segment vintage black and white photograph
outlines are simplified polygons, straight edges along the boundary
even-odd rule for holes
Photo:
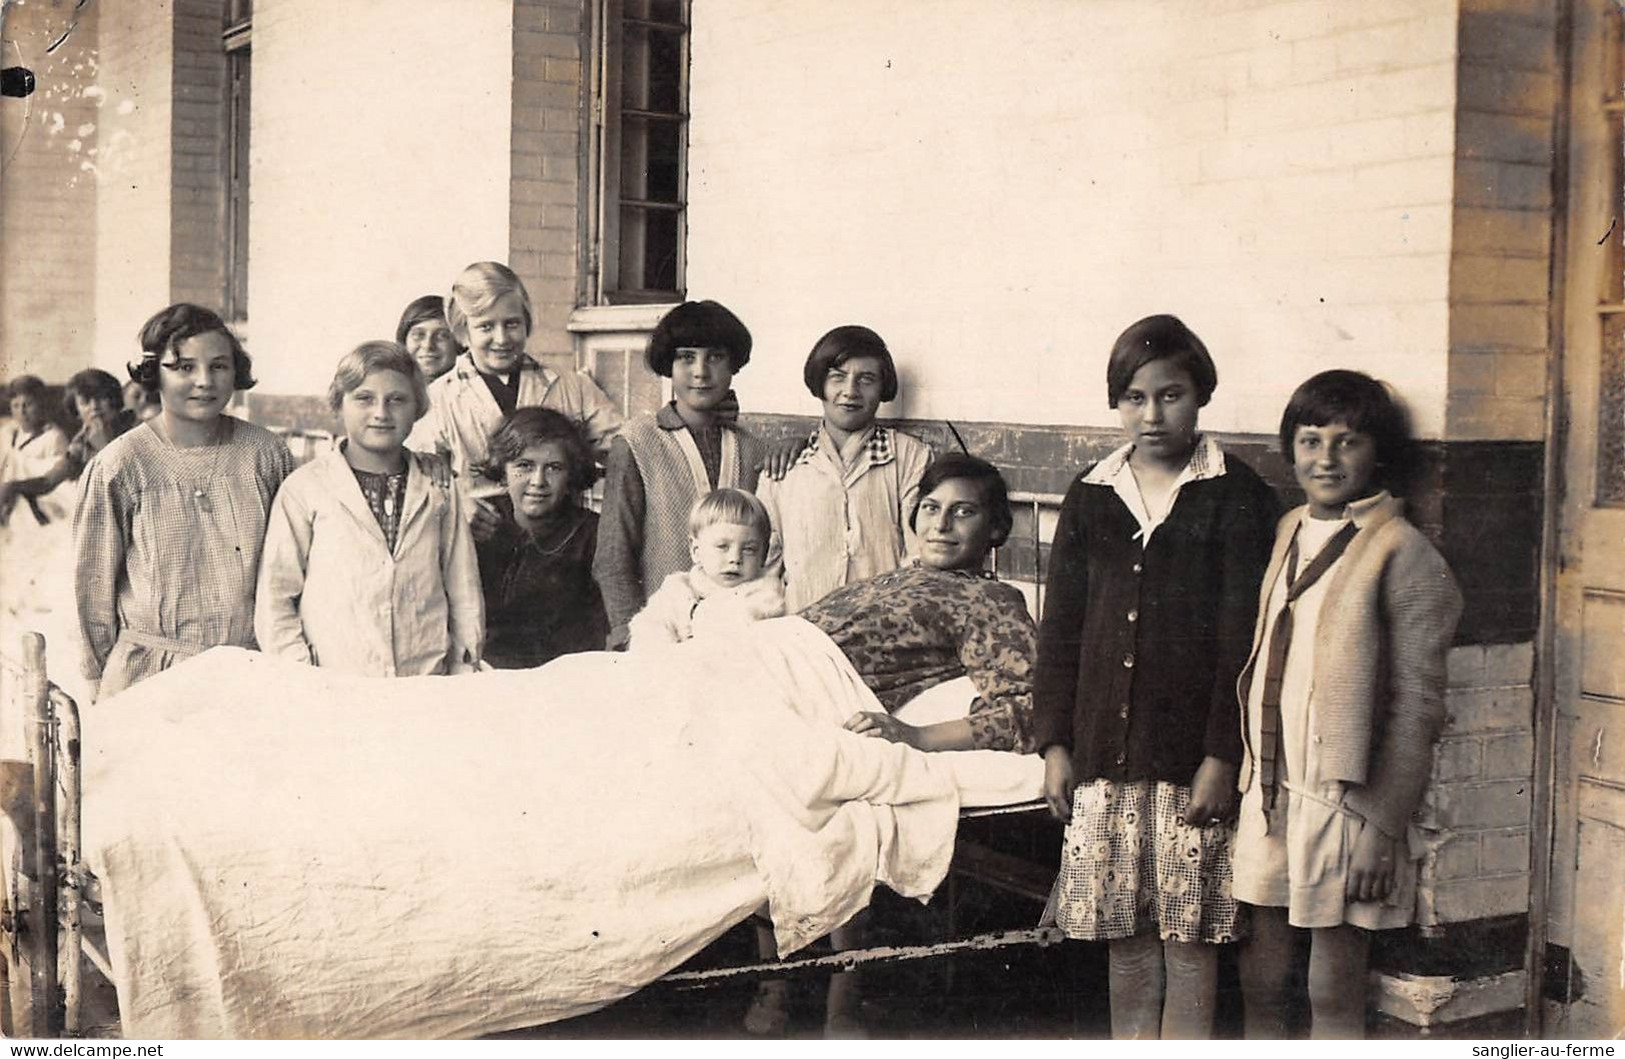
[[[0,1036],[60,1040],[694,1040],[927,1039],[1571,1041],[1625,1036],[1625,107],[1625,2],[1607,0],[0,0]]]

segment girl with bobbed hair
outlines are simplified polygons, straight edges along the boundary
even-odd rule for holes
[[[828,332],[815,343],[803,367],[807,390],[822,403],[822,419],[782,480],[764,479],[757,489],[773,523],[772,553],[779,558],[774,570],[783,580],[788,610],[797,612],[838,587],[895,569],[916,546],[910,518],[919,499],[921,477],[932,457],[929,446],[912,436],[877,422],[878,407],[898,394],[897,370],[885,342],[875,331],[859,325],[843,325]]]
[[[271,501],[295,464],[285,443],[265,429],[225,413],[234,392],[254,386],[249,356],[216,313],[197,305],[178,303],[157,312],[138,332],[143,356],[130,366],[131,377],[160,399],[161,413],[114,439],[90,462],[81,480],[74,525],[75,589],[83,647],[82,671],[95,697],[104,697],[216,645],[252,646],[255,586]]]

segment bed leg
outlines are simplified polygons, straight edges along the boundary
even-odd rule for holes
[[[52,720],[43,636],[29,632],[23,642],[26,670],[25,692],[29,707],[34,813],[33,862],[37,902],[27,935],[31,981],[32,1031],[36,1037],[60,1037],[60,1010],[57,1003],[58,947],[58,876]]]

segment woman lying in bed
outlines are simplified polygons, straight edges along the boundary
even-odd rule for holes
[[[984,571],[987,555],[1006,540],[1013,524],[1005,482],[995,466],[969,455],[947,454],[931,464],[922,479],[913,525],[921,545],[918,563],[838,589],[799,614],[833,641],[888,712],[862,711],[846,722],[846,728],[926,750],[1000,749],[1030,752],[1031,678],[1036,649],[1034,627],[1021,592]],[[890,715],[922,691],[962,676],[969,676],[978,693],[966,718],[917,728]]]

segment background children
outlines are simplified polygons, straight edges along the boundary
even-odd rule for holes
[[[1035,683],[1038,741],[1046,762],[1045,794],[1053,813],[1068,824],[1052,906],[1057,922],[1071,938],[1109,941],[1112,1030],[1116,1037],[1200,1037],[1210,1034],[1216,982],[1216,944],[1235,937],[1226,816],[1233,800],[1241,743],[1235,720],[1235,679],[1245,658],[1277,504],[1271,490],[1253,471],[1198,432],[1198,413],[1216,387],[1216,369],[1202,341],[1175,317],[1163,315],[1139,320],[1116,339],[1107,368],[1108,400],[1120,415],[1129,442],[1074,479],[1063,504],[1054,541]]]
[[[681,642],[699,635],[718,635],[754,621],[785,614],[784,593],[776,578],[762,576],[771,530],[767,512],[755,495],[725,487],[709,493],[695,506],[689,520],[691,569],[670,574],[641,611],[630,620],[631,647]]]
[[[684,302],[667,313],[652,332],[645,356],[651,370],[672,380],[673,400],[655,414],[634,420],[610,447],[594,572],[602,591],[611,627],[609,647],[625,644],[627,623],[643,606],[652,587],[691,565],[687,523],[695,502],[714,489],[728,487],[754,491],[765,449],[755,437],[720,415],[734,375],[750,361],[751,334],[734,314],[715,301]]]
[[[1446,563],[1385,488],[1403,470],[1408,440],[1403,414],[1380,383],[1358,372],[1337,370],[1315,375],[1293,393],[1281,421],[1280,443],[1308,500],[1281,520],[1263,589],[1253,651],[1240,680],[1248,752],[1234,855],[1236,898],[1254,907],[1241,961],[1247,1036],[1280,1038],[1284,1033],[1296,927],[1311,929],[1308,987],[1314,1037],[1359,1038],[1364,1032],[1368,930],[1402,927],[1412,920],[1417,868],[1408,827],[1430,773],[1432,749],[1444,720],[1445,659],[1463,603]]]
[[[423,295],[410,302],[403,311],[397,327],[396,339],[418,363],[427,381],[431,382],[450,370],[461,350],[446,319],[443,298],[437,295]]]
[[[424,379],[416,361],[396,342],[376,341],[362,344],[341,358],[329,389],[329,404],[342,419],[345,439],[292,474],[276,497],[267,531],[255,613],[255,630],[264,651],[362,676],[410,676],[472,671],[482,652],[483,610],[475,552],[456,488],[437,487],[402,448],[409,432],[427,408]]]
[[[500,490],[470,477],[487,463],[489,437],[505,416],[523,407],[548,407],[581,424],[596,451],[604,450],[622,426],[622,415],[586,374],[560,374],[534,361],[524,350],[535,321],[528,292],[514,271],[496,262],[478,262],[462,270],[444,307],[454,338],[468,350],[429,389],[431,408],[409,438],[412,448],[447,453],[469,499],[476,537],[487,537],[501,521],[488,499]]]
[[[83,648],[83,672],[91,688],[104,697],[217,644],[252,646],[254,593],[267,515],[274,495],[294,466],[286,445],[267,430],[223,413],[234,392],[254,386],[249,357],[215,312],[183,302],[160,311],[140,329],[141,360],[130,367],[131,376],[160,397],[162,413],[117,438],[91,460],[82,478],[74,521],[75,589]]]
[[[80,422],[80,429],[67,443],[62,455],[47,468],[33,477],[0,481],[0,524],[4,523],[16,497],[35,498],[45,496],[64,483],[78,476],[93,455],[138,422],[135,413],[121,407],[122,395],[118,381],[107,372],[97,369],[86,369],[73,375],[65,386],[64,407],[67,412]]]
[[[506,418],[489,440],[490,469],[501,476],[506,492],[491,501],[503,520],[493,537],[476,545],[486,607],[486,661],[498,668],[533,668],[565,653],[602,650],[608,628],[601,597],[591,569],[596,545],[598,516],[574,502],[597,478],[591,451],[577,426],[563,415],[549,409],[525,408]]]
[[[61,429],[49,420],[47,391],[42,379],[32,375],[23,375],[12,381],[7,390],[11,421],[0,427],[0,499],[0,522],[4,521],[17,494],[14,489],[5,488],[11,483],[38,478],[47,473],[66,451],[68,439]],[[28,502],[34,516],[42,524],[66,513],[61,510],[46,512],[34,497],[38,494],[28,493]]]
[[[932,455],[926,443],[875,422],[880,403],[896,398],[898,382],[893,358],[880,336],[864,326],[848,325],[835,328],[818,340],[805,363],[804,378],[808,390],[823,403],[823,419],[783,481],[762,480],[758,492],[773,522],[775,550],[781,555],[787,609],[797,612],[836,588],[897,568],[913,547],[914,535],[908,519],[918,499],[919,482]]]

